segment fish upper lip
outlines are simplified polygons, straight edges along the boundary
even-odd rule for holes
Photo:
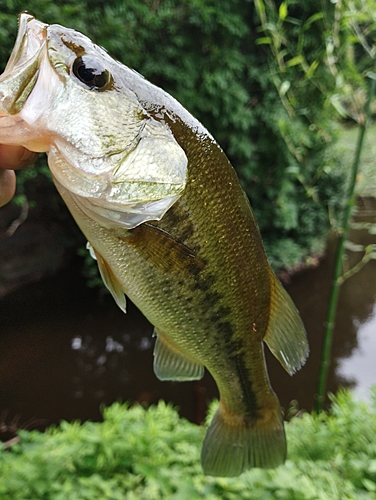
[[[18,113],[21,109],[26,99],[32,90],[37,79],[39,65],[40,55],[46,45],[48,25],[37,20],[28,13],[21,13],[19,17],[19,28],[15,44],[12,52],[3,74],[0,77],[0,115],[13,115]]]
[[[18,22],[18,32],[14,47],[11,54],[3,74],[0,77],[0,81],[10,72],[21,66],[22,66],[35,56],[41,49],[45,43],[47,38],[47,31],[48,25],[39,21],[26,12],[20,14]]]

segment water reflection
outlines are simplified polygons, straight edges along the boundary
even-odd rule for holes
[[[376,260],[372,260],[355,275],[347,280],[344,284],[341,291],[341,310],[349,310],[351,314],[347,327],[353,331],[352,342],[344,340],[345,350],[338,361],[337,374],[340,379],[344,379],[350,382],[357,396],[365,398],[369,393],[368,389],[372,384],[376,384],[376,367],[374,361],[376,349]],[[349,237],[350,241],[355,242],[354,251],[347,251],[347,268],[350,269],[360,261],[364,253],[357,250],[357,244],[364,247],[376,243],[376,201],[372,199],[360,200],[358,213],[354,219]],[[336,332],[337,336],[341,337],[341,330],[337,327]],[[339,314],[338,325],[344,327]]]
[[[371,368],[364,377],[356,367],[352,368],[352,361],[362,344],[363,336],[358,334],[359,327],[367,322],[371,316],[376,302],[376,261],[372,260],[364,267],[342,285],[340,293],[334,335],[331,364],[329,373],[328,390],[335,393],[339,386],[350,387],[360,394],[367,393],[369,386],[376,383],[376,366],[371,366],[375,351],[366,351],[367,363]],[[296,382],[301,391],[303,385],[306,390],[299,400],[304,407],[311,408],[314,393],[315,394],[322,347],[322,337],[331,282],[336,243],[333,237],[329,242],[327,255],[318,268],[309,270],[301,275],[294,278],[292,282],[287,288],[302,315],[309,338],[311,352],[307,363],[303,370],[294,376],[290,383],[294,386]],[[363,228],[359,229],[359,222],[376,223],[376,200],[372,199],[360,200],[357,214],[354,218],[355,225],[353,225],[348,238],[357,245],[365,246],[376,243],[376,235]],[[347,251],[346,269],[350,269],[361,260],[363,253],[359,252]],[[347,362],[346,369],[343,369],[343,359]],[[274,387],[280,386],[277,378]],[[353,377],[356,371],[358,376]]]
[[[192,421],[199,422],[204,416],[207,401],[218,395],[215,385],[208,373],[200,383],[170,383],[158,381],[153,372],[153,348],[152,327],[129,301],[127,316],[122,313],[109,295],[104,296],[86,288],[77,266],[73,263],[58,275],[42,283],[27,286],[0,301],[0,414],[4,424],[0,431],[16,419],[19,426],[31,420],[40,428],[63,419],[101,419],[100,407],[117,400],[136,401],[145,404],[155,403],[161,398],[172,402],[180,408],[181,414]],[[372,261],[343,285],[340,296],[328,390],[335,392],[340,385],[353,386],[362,396],[371,383],[376,383],[374,356],[376,348],[376,261]],[[266,354],[272,384],[285,408],[295,399],[302,408],[312,408],[317,381],[322,344],[322,336],[333,266],[334,246],[331,241],[328,253],[318,267],[295,276],[287,288],[300,311],[307,329],[311,351],[306,366],[293,377],[288,376],[271,355]],[[367,201],[356,221],[376,222],[376,203]],[[364,229],[353,229],[351,238],[358,244],[376,243],[376,235],[371,235]],[[353,265],[361,259],[360,252],[348,252],[348,266]]]
[[[130,383],[131,379],[129,372],[126,368],[127,364],[127,351],[125,350],[126,344],[130,342],[131,336],[126,333],[123,337],[123,344],[109,336],[99,343],[97,339],[89,335],[73,337],[71,341],[71,349],[77,353],[73,358],[76,369],[76,373],[72,380],[74,388],[73,394],[75,398],[82,398],[88,387],[92,387],[92,396],[97,399],[105,400],[105,372],[113,372],[117,380],[117,384],[124,385]]]
[[[110,295],[102,296],[96,291],[87,289],[79,276],[78,268],[73,265],[54,278],[38,284],[28,286],[3,299],[0,303],[0,332],[2,348],[0,352],[0,413],[6,409],[6,419],[9,423],[16,417],[21,424],[31,419],[46,421],[41,427],[61,420],[88,419],[99,420],[101,416],[101,406],[110,404],[115,401],[136,401],[146,404],[156,403],[161,397],[180,407],[182,415],[195,422],[203,419],[207,389],[212,395],[217,394],[214,384],[209,378],[203,387],[195,383],[168,383],[158,381],[153,372],[152,339],[152,327],[129,301],[126,315],[117,307]]]
[[[376,342],[376,306],[375,304],[372,316],[363,324],[355,322],[355,326],[357,330],[358,345],[349,358],[345,358],[340,362],[338,371],[340,376],[352,381],[357,396],[361,399],[366,399],[370,396],[368,389],[371,385],[376,384],[376,369],[375,364]]]

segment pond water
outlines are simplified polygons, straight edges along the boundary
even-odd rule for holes
[[[126,316],[119,310],[110,296],[87,288],[79,273],[78,262],[73,262],[70,266],[52,278],[17,290],[0,301],[0,437],[7,440],[18,427],[41,428],[64,419],[97,420],[101,419],[101,407],[116,401],[137,401],[143,404],[152,404],[162,398],[180,408],[180,414],[194,422],[201,422],[205,415],[207,402],[217,396],[216,385],[208,374],[199,382],[184,383],[160,382],[155,378],[152,367],[153,350],[152,327],[129,301]],[[369,386],[376,382],[376,367],[374,360],[376,349],[376,261],[373,260],[346,282],[341,288],[328,385],[328,390],[334,392],[341,386],[352,387],[360,397],[366,397]],[[306,327],[310,345],[310,356],[302,370],[292,377],[288,376],[271,355],[267,352],[267,362],[272,385],[285,409],[296,399],[300,408],[311,410],[314,401],[321,353],[323,329],[332,273],[335,245],[333,238],[329,242],[327,254],[318,266],[295,275],[286,287],[301,314]],[[373,199],[362,202],[355,222],[376,223],[376,203]],[[364,227],[352,230],[350,238],[358,244],[376,244],[376,235],[371,235]],[[347,263],[350,267],[360,260],[361,252],[348,252]]]

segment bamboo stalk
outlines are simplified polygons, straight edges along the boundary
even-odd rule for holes
[[[376,84],[376,74],[370,74],[371,82],[363,120],[360,125],[355,154],[351,172],[351,176],[346,195],[346,203],[343,215],[343,221],[338,240],[331,288],[326,319],[325,325],[323,345],[315,405],[316,412],[322,411],[325,401],[327,380],[330,362],[331,351],[339,293],[342,280],[341,281],[343,259],[345,250],[345,243],[348,235],[351,212],[356,200],[355,191],[356,182],[365,132],[370,114],[370,105],[371,99],[375,92]]]

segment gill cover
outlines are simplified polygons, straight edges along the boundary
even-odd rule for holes
[[[45,25],[26,13],[21,13],[19,20],[19,29],[15,45],[6,68],[0,79],[0,142],[22,145],[33,151],[47,151],[49,164],[55,183],[67,189],[85,214],[106,227],[122,226],[130,229],[148,220],[159,220],[183,192],[186,184],[187,158],[165,122],[154,119],[143,108],[136,95],[128,88],[124,66],[110,57],[105,50],[95,45],[85,35],[58,25]]]

